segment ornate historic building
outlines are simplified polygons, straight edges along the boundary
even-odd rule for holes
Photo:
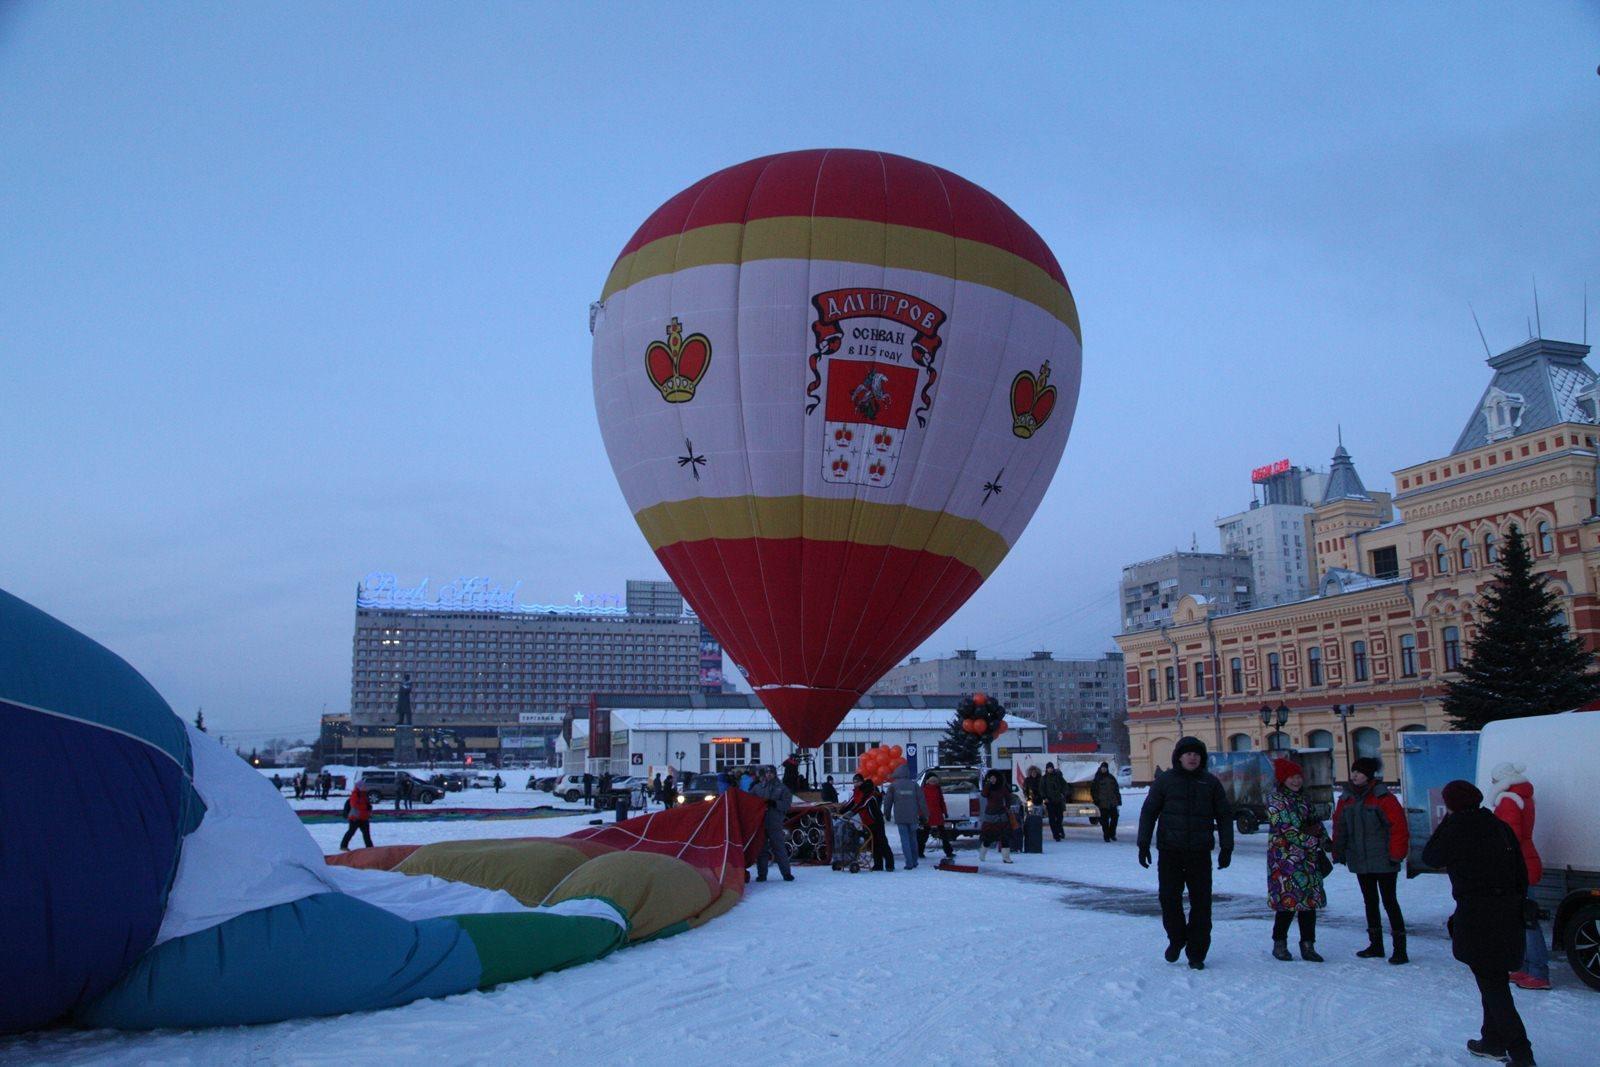
[[[1409,730],[1449,728],[1441,707],[1445,680],[1460,663],[1474,634],[1476,591],[1495,574],[1500,550],[1513,525],[1522,529],[1539,572],[1546,574],[1560,595],[1567,622],[1593,648],[1600,646],[1600,517],[1596,513],[1600,386],[1585,360],[1588,346],[1535,338],[1488,361],[1495,374],[1449,455],[1395,471],[1393,505],[1400,517],[1386,522],[1383,494],[1368,492],[1342,444],[1333,457],[1326,494],[1307,522],[1317,564],[1316,594],[1301,601],[1218,617],[1197,598],[1183,598],[1166,627],[1116,637],[1126,657],[1131,753],[1136,779],[1147,780],[1170,762],[1172,744],[1184,733],[1197,735],[1217,749],[1330,747],[1340,775],[1356,755],[1378,755],[1390,780],[1399,778],[1401,734]]]

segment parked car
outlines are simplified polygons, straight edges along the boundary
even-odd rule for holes
[[[537,791],[552,792],[556,783],[561,776],[557,774],[551,774],[541,771],[533,774],[528,778],[526,788],[531,791]]]
[[[399,793],[399,784],[402,778],[411,782],[411,798],[422,803],[431,803],[443,797],[445,790],[437,785],[419,778],[405,771],[387,770],[370,770],[363,773],[362,780],[374,801],[394,800]]]
[[[584,793],[583,774],[563,774],[557,780],[550,791],[569,803],[574,803],[582,799]]]
[[[705,773],[692,776],[686,785],[680,785],[676,802],[681,804],[712,800],[718,795],[718,786],[717,775],[713,773]]]
[[[466,788],[467,780],[465,775],[459,772],[448,772],[433,774],[429,780],[433,784],[444,790],[451,792],[458,792]]]
[[[614,808],[618,797],[624,794],[628,795],[629,807],[642,810],[646,806],[648,799],[648,780],[640,776],[617,776],[612,779],[608,790],[595,796],[597,806],[607,809]]]

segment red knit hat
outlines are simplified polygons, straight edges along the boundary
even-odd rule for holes
[[[1284,784],[1287,779],[1296,775],[1303,775],[1303,768],[1295,761],[1285,758],[1281,758],[1274,761],[1273,767],[1276,780],[1279,785]]]

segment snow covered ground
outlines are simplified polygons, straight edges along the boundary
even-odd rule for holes
[[[490,1064],[537,1061],[555,1064],[718,1062],[734,1057],[779,1065],[860,1055],[882,1062],[953,1064],[1073,1061],[1109,1064],[1382,1062],[1391,1065],[1474,1064],[1463,1043],[1477,1034],[1478,1004],[1470,973],[1452,959],[1442,926],[1451,906],[1445,879],[1429,876],[1401,883],[1414,963],[1401,967],[1352,957],[1366,943],[1359,891],[1342,868],[1329,881],[1330,906],[1318,926],[1324,965],[1272,961],[1264,889],[1265,836],[1241,837],[1231,869],[1217,873],[1216,931],[1206,971],[1164,963],[1153,872],[1137,867],[1130,826],[1117,844],[1103,844],[1095,828],[1070,827],[1068,841],[1007,866],[991,861],[978,876],[933,870],[855,875],[799,867],[796,882],[752,885],[744,903],[697,931],[625,950],[596,963],[491,990],[372,1013],[231,1030],[142,1034],[60,1032],[0,1042],[0,1062],[51,1064],[101,1063]],[[1515,992],[1541,1065],[1594,1064],[1592,1034],[1600,1000],[1557,959],[1552,992]],[[585,813],[549,819],[373,823],[376,843],[568,833],[596,817]],[[341,825],[308,827],[325,850],[336,849]],[[502,791],[503,806],[536,806],[547,795]]]

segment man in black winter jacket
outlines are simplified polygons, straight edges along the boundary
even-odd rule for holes
[[[1480,1039],[1467,1041],[1473,1055],[1507,1060],[1515,1067],[1535,1064],[1528,1035],[1510,992],[1507,974],[1523,966],[1524,946],[1523,906],[1528,884],[1528,872],[1517,837],[1493,812],[1482,807],[1483,794],[1471,783],[1457,779],[1444,786],[1441,796],[1449,813],[1435,829],[1422,855],[1424,865],[1447,870],[1457,908],[1448,923],[1454,957],[1470,967],[1480,991],[1482,1018]]]
[[[1158,864],[1159,897],[1169,942],[1164,958],[1173,963],[1186,951],[1190,968],[1201,970],[1210,944],[1212,883],[1211,852],[1214,842],[1219,848],[1217,865],[1220,870],[1230,865],[1233,845],[1232,810],[1219,780],[1207,772],[1207,748],[1197,737],[1183,737],[1174,748],[1172,769],[1160,773],[1152,785],[1141,811],[1138,838],[1139,863],[1148,869],[1153,836],[1160,853]],[[1186,919],[1183,908],[1183,892],[1187,888],[1191,908]]]

